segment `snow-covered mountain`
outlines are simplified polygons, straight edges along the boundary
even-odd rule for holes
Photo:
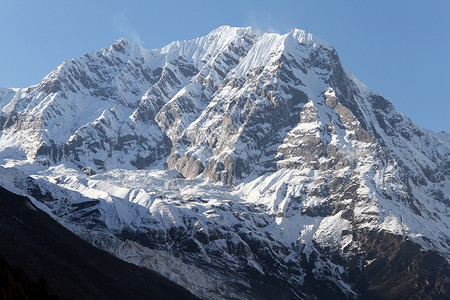
[[[435,133],[421,129],[400,113],[380,94],[369,89],[344,69],[334,48],[311,34],[297,29],[286,34],[264,33],[253,28],[235,28],[223,26],[200,38],[170,44],[162,49],[148,50],[122,39],[107,48],[64,62],[37,85],[22,89],[0,89],[0,140],[1,184],[11,190],[31,196],[37,204],[62,224],[93,244],[125,260],[157,271],[205,299],[301,298],[334,296],[340,298],[449,296],[450,224],[450,139],[447,133]]]

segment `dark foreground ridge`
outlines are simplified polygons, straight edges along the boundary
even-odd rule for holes
[[[2,258],[0,258],[0,300],[21,299],[30,299],[37,300],[41,299],[54,300],[62,299],[59,296],[52,294],[44,277],[42,276],[37,280],[31,280],[29,276],[25,272],[22,267],[13,268]]]
[[[90,245],[62,226],[45,213],[34,206],[28,198],[14,194],[0,187],[0,257],[4,258],[13,269],[20,267],[33,281],[38,283],[45,279],[51,294],[58,295],[65,299],[197,299],[193,295],[176,284],[151,271],[120,260]]]

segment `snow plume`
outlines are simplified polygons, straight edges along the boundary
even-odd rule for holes
[[[275,22],[272,16],[273,15],[267,14],[263,15],[253,11],[247,14],[247,22],[252,26],[258,28],[263,31],[280,34],[281,33],[290,30],[284,30],[286,31],[280,30],[279,26],[274,26]]]
[[[131,24],[130,20],[129,19],[125,14],[121,13],[122,14],[116,14],[113,19],[113,24],[114,28],[117,32],[118,33],[123,36],[134,42],[142,45],[143,43],[142,39],[141,39],[140,35]]]

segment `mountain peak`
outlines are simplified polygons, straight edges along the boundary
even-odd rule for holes
[[[122,37],[121,37],[111,45],[110,49],[113,50],[124,53],[123,52],[128,48],[129,48],[132,43],[126,39]]]
[[[332,49],[332,46],[325,41],[318,37],[304,30],[294,28],[289,32],[284,34],[265,31],[253,26],[243,27],[234,27],[226,25],[217,28],[211,31],[207,36],[212,37],[224,36],[229,37],[241,36],[245,35],[250,34],[254,35],[260,38],[265,34],[269,35],[282,36],[292,36],[301,43],[309,45],[316,47],[321,46],[325,48]]]
[[[138,46],[142,47],[140,43],[129,40],[123,37],[121,37],[115,41],[112,45],[120,45],[126,47]]]
[[[140,45],[136,43],[130,41],[125,38],[121,37],[116,41],[108,48],[104,49],[109,53],[113,53],[121,55],[141,56],[145,56],[147,52],[149,52],[150,51],[146,49]]]
[[[291,35],[301,43],[304,44],[312,45],[313,47],[320,46],[324,47],[325,48],[332,49],[332,46],[331,46],[326,42],[320,38],[304,30],[298,29],[294,29],[288,34]]]
[[[260,35],[264,34],[262,33],[264,32],[257,28],[252,26],[244,27],[236,27],[225,25],[223,25],[211,31],[208,35],[208,36],[217,35],[232,35],[237,36],[250,33]]]

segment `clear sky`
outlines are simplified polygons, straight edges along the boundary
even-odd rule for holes
[[[275,0],[266,1],[240,0],[214,1],[192,0],[176,1],[166,0],[152,1],[80,0],[76,1],[58,0],[0,0],[0,87],[26,87],[37,83],[63,61],[108,46],[121,37],[137,42],[148,48],[159,48],[175,40],[186,40],[204,35],[221,25],[240,26],[255,26],[266,31],[285,33],[295,28],[304,29],[322,38],[337,49],[345,69],[352,73],[370,88],[378,91],[393,103],[399,111],[408,116],[421,127],[437,131],[444,130],[450,133],[450,0],[379,0],[375,1],[353,0]]]

